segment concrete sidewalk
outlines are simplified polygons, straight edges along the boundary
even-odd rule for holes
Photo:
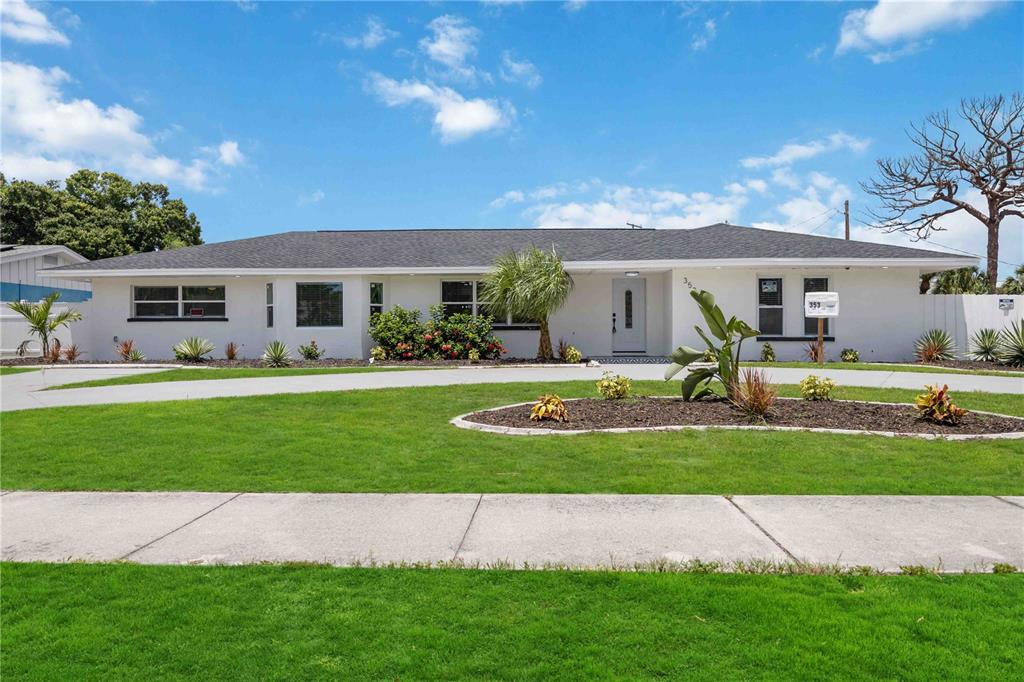
[[[45,376],[32,377],[38,372],[9,375],[0,379],[0,410],[9,411],[44,407],[145,402],[275,394],[284,394],[365,389],[513,382],[549,382],[579,380],[596,381],[606,370],[638,379],[662,380],[665,365],[621,364],[590,368],[575,366],[437,369],[345,374],[329,374],[156,383],[45,391],[38,390],[43,386],[84,380],[82,374],[70,375],[75,372],[97,372],[84,378],[103,378],[100,373],[118,371],[122,374],[154,370],[94,370],[50,369]],[[773,382],[794,385],[810,373],[830,377],[842,386],[921,388],[926,384],[948,384],[953,391],[981,391],[1024,394],[1024,377],[981,376],[934,373],[915,373],[890,371],[781,368],[766,368]],[[677,393],[679,381],[666,382],[666,394]]]
[[[758,559],[869,566],[894,572],[902,565],[922,565],[946,571],[987,570],[1000,561],[1024,568],[1024,497],[882,496],[789,496],[619,495],[140,493],[39,492],[8,491],[0,499],[1,556],[4,561],[126,561],[161,564],[188,564],[308,561],[334,564],[462,561],[469,565],[505,563],[515,566],[552,564],[596,568],[665,560],[682,562],[691,559],[728,561]]]

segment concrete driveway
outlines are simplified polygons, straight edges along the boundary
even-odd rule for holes
[[[434,369],[346,374],[326,374],[279,377],[173,382],[45,391],[39,389],[46,386],[130,373],[157,371],[152,369],[89,369],[61,368],[0,377],[0,410],[5,411],[63,406],[201,399],[206,398],[364,389],[512,382],[548,382],[578,380],[595,381],[605,370],[637,379],[662,380],[665,365],[613,364],[594,368],[574,366]],[[953,391],[981,391],[1024,394],[1024,377],[983,376],[934,373],[823,369],[767,368],[771,378],[775,383],[794,384],[811,373],[833,378],[839,385],[920,389],[926,384],[948,384]],[[666,383],[666,394],[676,393],[679,382]]]

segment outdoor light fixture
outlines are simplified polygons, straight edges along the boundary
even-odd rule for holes
[[[628,271],[624,273],[626,277],[638,277],[640,273],[637,271]]]

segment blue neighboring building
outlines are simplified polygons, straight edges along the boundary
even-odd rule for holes
[[[83,302],[92,298],[91,283],[80,281],[39,277],[37,272],[50,268],[87,262],[87,259],[67,247],[58,245],[0,245],[0,301],[8,302],[21,300],[38,301],[55,291],[60,292],[60,302]]]

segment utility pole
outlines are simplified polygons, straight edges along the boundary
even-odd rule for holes
[[[848,240],[850,239],[850,227],[849,204],[849,200],[844,200],[844,209],[845,231],[845,239]]]

